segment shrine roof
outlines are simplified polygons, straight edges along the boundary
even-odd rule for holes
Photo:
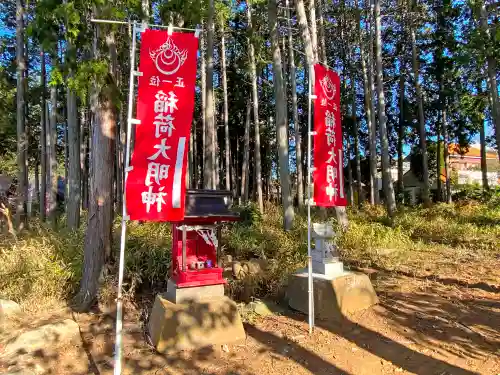
[[[184,221],[195,219],[209,219],[215,221],[236,221],[240,220],[240,214],[232,210],[231,211],[232,199],[232,195],[230,191],[218,190],[196,189],[191,189],[186,191],[185,212],[185,217]]]

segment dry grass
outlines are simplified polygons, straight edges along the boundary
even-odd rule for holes
[[[338,239],[346,264],[419,274],[454,272],[462,263],[482,265],[487,264],[489,259],[496,259],[500,251],[500,208],[477,203],[450,205],[439,204],[429,209],[417,208],[405,208],[398,213],[392,226],[388,225],[383,209],[379,207],[366,207],[361,212],[349,212],[350,229]],[[35,220],[30,223],[30,229],[23,232],[15,242],[10,235],[0,235],[0,297],[11,299],[20,303],[24,309],[34,312],[51,307],[60,306],[78,288],[83,258],[83,245],[85,226],[78,232],[69,233],[63,229],[52,230]],[[267,205],[265,215],[261,216],[255,213],[255,207],[249,206],[242,208],[246,221],[227,227],[224,232],[223,250],[237,259],[262,258],[272,260],[268,272],[245,282],[230,281],[230,292],[234,297],[244,299],[249,296],[280,296],[290,273],[306,264],[307,250],[307,227],[305,215],[297,215],[293,231],[287,232],[282,231],[282,218],[280,208]],[[149,223],[145,224],[129,224],[126,258],[126,291],[130,297],[143,288],[163,288],[167,277],[170,264],[170,225]],[[103,300],[112,300],[116,289],[116,268],[112,267],[101,292]],[[115,233],[115,251],[119,250],[119,226],[117,221]]]
[[[51,305],[58,305],[66,298],[68,294],[72,293],[80,278],[83,252],[83,229],[78,232],[55,231],[41,224],[35,219],[30,224],[30,229],[23,232],[16,242],[10,235],[0,235],[0,296],[19,302],[24,309],[32,313]]]

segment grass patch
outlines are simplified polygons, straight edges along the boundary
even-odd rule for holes
[[[70,294],[74,292],[76,286],[80,279],[83,259],[83,244],[84,228],[77,232],[55,231],[40,224],[36,219],[30,223],[30,229],[23,232],[18,241],[14,241],[10,235],[0,235],[0,297],[10,299],[20,303],[26,309],[32,311],[52,300],[64,300]]]
[[[348,211],[350,227],[338,240],[343,260],[348,264],[379,267],[390,270],[404,270],[418,273],[423,270],[439,275],[442,263],[465,264],[470,261],[487,263],[498,256],[500,248],[500,207],[493,207],[487,202],[472,202],[450,204],[438,204],[428,209],[420,207],[401,209],[390,226],[382,207],[366,207],[361,211]],[[77,290],[82,268],[85,225],[77,232],[69,232],[63,229],[52,230],[34,219],[30,225],[30,229],[21,233],[17,242],[9,235],[0,235],[0,298],[7,298],[21,303],[26,310],[34,311],[54,301],[64,301]],[[236,298],[278,296],[283,293],[289,274],[307,264],[307,222],[305,214],[296,214],[293,231],[283,232],[282,213],[281,208],[271,205],[266,206],[264,215],[259,215],[253,205],[240,207],[244,221],[240,223],[229,225],[223,230],[223,252],[232,255],[235,260],[246,260],[252,258],[264,258],[270,261],[269,269],[265,274],[246,281],[229,281],[230,294]],[[125,276],[125,289],[130,297],[144,288],[161,290],[165,288],[170,266],[171,228],[170,224],[146,223],[130,223],[128,227]],[[116,288],[117,264],[113,264],[101,293],[112,301]],[[114,234],[114,252],[116,260],[119,248],[120,223],[117,219]],[[313,221],[319,221],[320,213],[313,209]]]

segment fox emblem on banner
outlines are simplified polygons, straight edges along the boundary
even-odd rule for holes
[[[179,221],[184,218],[185,192],[185,182],[190,134],[194,108],[197,60],[198,40],[194,33],[173,33],[157,30],[147,30],[141,34],[141,43],[139,69],[142,74],[139,78],[138,85],[137,112],[136,117],[141,123],[136,126],[134,147],[126,183],[126,194],[127,210],[130,220],[165,221]]]

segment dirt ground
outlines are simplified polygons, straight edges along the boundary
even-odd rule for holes
[[[370,309],[348,317],[342,323],[330,324],[318,321],[313,336],[307,335],[307,317],[290,311],[285,314],[253,319],[245,325],[248,340],[242,345],[208,349],[197,352],[174,355],[159,355],[148,345],[144,332],[144,322],[151,300],[147,299],[136,303],[141,309],[128,306],[125,317],[124,358],[124,374],[188,374],[233,375],[294,374],[432,374],[441,375],[500,374],[500,285],[491,284],[490,280],[500,280],[500,264],[489,264],[480,270],[472,262],[457,273],[457,269],[444,272],[439,279],[429,276],[409,276],[403,272],[393,273],[369,270],[381,303]],[[32,360],[31,369],[45,369],[47,374],[96,374],[107,375],[113,373],[114,327],[114,312],[92,314],[70,315],[78,322],[83,345],[67,347],[58,351],[48,349]],[[489,282],[478,282],[471,274],[476,276]]]

